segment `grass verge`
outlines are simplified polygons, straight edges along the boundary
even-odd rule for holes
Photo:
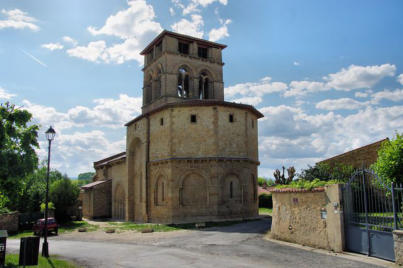
[[[167,232],[180,230],[193,229],[197,229],[195,223],[183,224],[171,224],[167,225],[163,224],[138,224],[130,222],[108,222],[108,223],[111,226],[104,228],[105,231],[109,229],[114,229],[118,232],[125,231],[136,231],[140,232],[145,229],[152,229],[156,232]],[[212,227],[219,227],[228,226],[236,224],[243,222],[244,221],[227,221],[223,222],[205,222],[205,228]]]
[[[86,228],[88,233],[89,232],[94,231],[98,229],[100,227],[97,225],[89,224],[88,222],[84,221],[71,221],[66,223],[60,224],[58,231],[59,234],[67,233],[68,232],[72,232],[78,229],[79,228]],[[8,238],[13,239],[17,239],[25,237],[34,236],[33,231],[31,230],[25,230],[9,236]],[[48,234],[51,236],[54,234]]]
[[[88,222],[84,221],[71,221],[60,225],[59,230],[59,234],[65,233],[67,232],[71,232],[78,229],[79,228],[86,228],[88,233],[89,232],[91,231],[95,231],[100,228],[99,227],[98,225],[89,224]]]
[[[36,266],[30,266],[28,267],[49,268],[56,268],[54,267],[61,268],[77,268],[80,266],[75,265],[75,264],[68,261],[62,260],[54,256],[52,256],[48,259],[41,256],[39,256],[38,261],[38,265]],[[7,254],[6,256],[5,267],[9,268],[18,267],[19,261],[19,255],[17,254]]]
[[[259,209],[259,215],[271,215],[273,210],[274,209],[266,208],[262,208],[264,207],[260,208]]]

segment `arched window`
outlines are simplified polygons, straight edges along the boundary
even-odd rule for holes
[[[157,77],[155,83],[156,83],[155,86],[155,91],[153,99],[159,98],[161,95],[161,70],[158,70]]]
[[[207,74],[203,72],[204,73],[201,73],[199,80],[199,99],[208,99],[209,97],[209,80]]]
[[[230,185],[230,190],[229,188],[230,192],[230,199],[234,198],[233,197],[233,183],[231,180]]]
[[[150,103],[152,100],[152,88],[153,80],[151,75],[152,74],[148,75],[146,80],[145,81],[144,89],[145,93],[145,100],[146,104]]]
[[[156,206],[160,206],[166,204],[167,196],[166,191],[167,191],[166,187],[166,183],[164,178],[162,177],[160,177],[157,181],[155,185],[155,192],[154,196],[155,200],[155,204]]]
[[[188,98],[189,96],[189,75],[188,71],[184,68],[183,67],[179,69],[178,80],[178,96],[184,98]]]

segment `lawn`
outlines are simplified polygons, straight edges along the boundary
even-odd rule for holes
[[[62,260],[54,256],[52,256],[48,259],[41,256],[39,256],[38,261],[38,265],[36,266],[30,266],[28,267],[49,268],[56,268],[54,267],[61,268],[75,268],[80,267],[68,261]],[[17,265],[20,263],[19,262],[19,255],[17,254],[6,254],[5,268],[6,267],[10,267],[8,268],[15,267],[21,267]]]
[[[132,230],[130,231],[136,231],[140,232],[145,229],[153,229],[154,232],[165,232],[181,230],[192,229],[197,229],[195,223],[183,224],[171,224],[167,225],[163,224],[138,224],[130,222],[107,222],[111,226],[104,228],[105,231],[109,229],[115,229],[116,232]],[[219,227],[228,226],[240,223],[243,221],[226,221],[224,222],[206,222],[204,227]]]
[[[274,209],[264,208],[259,208],[259,215],[272,215],[272,210]]]
[[[60,224],[58,231],[59,234],[61,234],[74,231],[78,229],[79,228],[84,228],[88,229],[86,231],[88,232],[97,230],[100,227],[97,225],[89,224],[88,222],[84,221],[71,221],[66,223]],[[12,235],[9,236],[10,239],[17,239],[19,238],[32,236],[34,235],[32,230],[23,230],[25,231],[21,231],[16,234]],[[54,234],[50,234],[51,237]]]
[[[62,234],[67,232],[71,232],[76,230],[80,228],[86,228],[87,232],[94,231],[95,231],[100,227],[97,225],[87,223],[89,222],[83,221],[72,221],[62,224],[60,224],[59,229],[59,234]]]

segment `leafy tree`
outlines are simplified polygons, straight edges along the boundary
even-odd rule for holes
[[[383,143],[381,147],[378,151],[378,159],[371,167],[383,181],[389,184],[392,182],[399,183],[403,183],[403,134],[396,133],[396,137],[390,141],[388,140]]]
[[[284,174],[285,168],[283,165],[282,170],[283,168],[283,172],[281,175],[280,170],[276,169],[276,170],[273,174],[275,178],[275,183],[278,184],[289,184],[293,179],[295,175],[295,171],[296,171],[294,167],[292,166],[287,169],[287,172],[288,176],[286,179]]]
[[[84,173],[80,173],[78,176],[78,180],[92,180],[92,179],[95,174],[95,172],[88,172]]]
[[[267,179],[263,177],[258,177],[258,185],[261,187],[266,187],[273,186],[275,184],[273,179]]]
[[[333,180],[341,182],[347,182],[353,173],[354,169],[351,165],[346,165],[337,163],[332,167],[326,163],[321,163],[314,166],[309,166],[309,164],[307,169],[303,169],[299,177],[300,180],[311,181],[317,180],[322,181],[328,181]]]
[[[40,210],[41,203],[45,202],[46,181],[47,167],[45,166],[45,162],[43,162],[41,167],[37,169],[33,172],[24,177],[21,181],[21,188],[17,207],[20,212],[36,212]],[[51,170],[49,174],[49,184],[51,185],[53,182],[64,179],[68,179],[67,175],[62,175],[59,171],[55,170]]]
[[[7,102],[4,104],[0,104],[0,184],[0,190],[11,201],[7,203],[10,209],[16,209],[15,204],[17,204],[21,185],[19,179],[24,177],[35,169],[38,164],[38,158],[34,149],[39,147],[37,140],[39,126],[34,124],[32,125],[28,125],[32,118],[32,114],[25,110],[17,108],[12,104]]]
[[[50,187],[49,196],[50,201],[54,204],[55,208],[55,214],[56,218],[60,221],[68,220],[68,215],[65,214],[68,208],[76,203],[78,196],[80,191],[78,187],[72,183],[70,179],[64,178],[65,179],[58,180],[52,183]]]
[[[6,203],[7,204],[9,200],[8,199],[5,195],[0,192],[0,214],[4,213],[8,213],[9,211],[10,210],[6,207]]]

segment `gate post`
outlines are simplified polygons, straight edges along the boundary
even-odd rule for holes
[[[395,191],[394,187],[394,183],[393,181],[391,187],[392,201],[392,205],[394,220],[394,230],[395,230],[399,229],[397,227],[397,213],[395,205],[394,191]]]
[[[364,205],[365,213],[366,225],[365,223],[367,233],[368,245],[368,256],[372,255],[371,254],[371,242],[369,229],[368,210],[368,202],[365,180],[365,171],[366,170],[362,169],[362,183],[364,195]]]

